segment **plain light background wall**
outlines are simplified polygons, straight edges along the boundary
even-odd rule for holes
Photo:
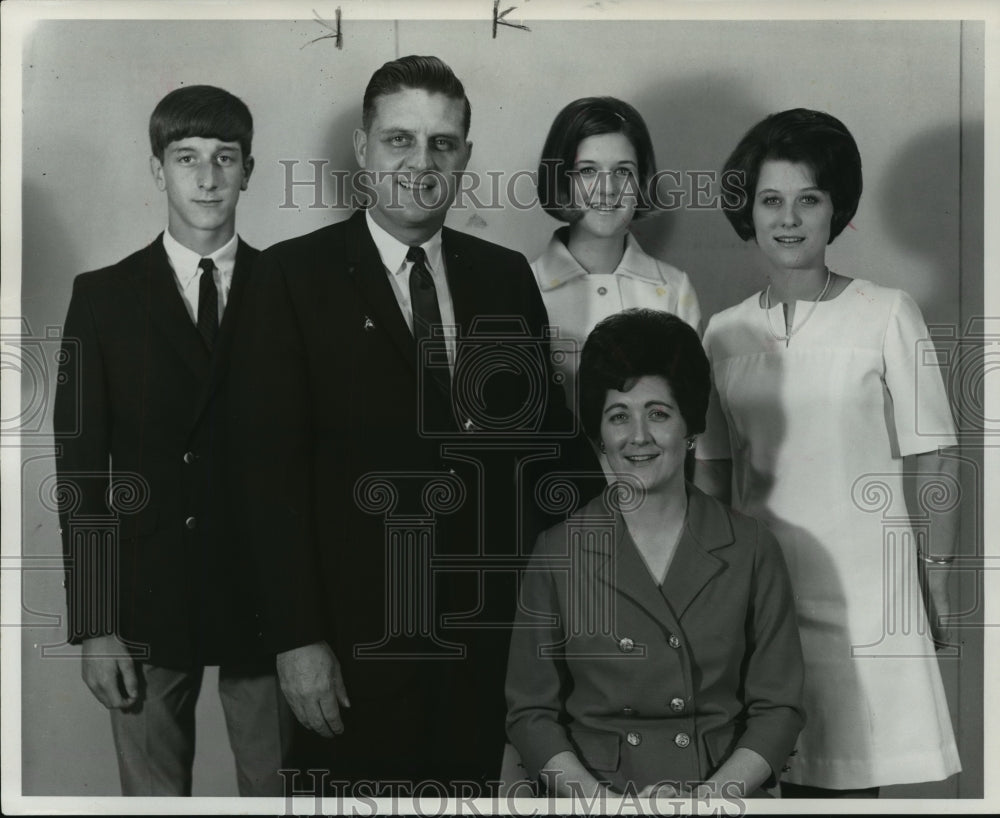
[[[929,322],[961,326],[982,302],[982,25],[956,22],[533,22],[530,33],[504,29],[495,41],[488,22],[349,22],[342,51],[329,39],[307,44],[328,32],[312,19],[293,21],[49,21],[37,23],[24,45],[22,313],[35,337],[64,321],[73,275],[112,263],[152,240],[165,224],[165,204],[149,176],[148,116],[160,97],[183,84],[219,84],[244,99],[254,113],[256,170],[238,210],[238,230],[259,248],[344,218],[344,210],[312,207],[314,191],[299,185],[291,193],[299,208],[286,208],[286,161],[295,161],[295,179],[312,178],[311,160],[328,160],[327,169],[354,169],[352,132],[360,123],[361,96],[371,72],[387,60],[410,53],[436,54],[449,63],[465,84],[473,110],[471,172],[535,170],[544,137],[557,110],[577,97],[610,93],[634,103],[649,124],[660,169],[715,171],[744,132],[767,113],[798,106],[827,110],[842,119],[857,138],[864,163],[865,192],[852,226],[830,247],[829,265],[839,272],[906,289],[916,298]],[[24,573],[23,688],[23,793],[113,795],[120,791],[107,714],[81,682],[77,650],[42,660],[41,646],[61,643],[64,600],[59,569]],[[644,249],[688,271],[699,294],[705,318],[763,286],[754,247],[740,242],[719,210],[679,210],[655,215],[635,225]],[[965,661],[943,666],[966,772],[946,783],[890,789],[894,795],[979,796],[982,788],[982,678],[979,633],[969,635]],[[498,209],[458,209],[448,224],[522,251],[531,259],[540,253],[557,223],[536,207],[524,210],[503,201]],[[57,516],[39,499],[38,485],[52,470],[50,440],[22,453],[23,554],[58,564]],[[207,674],[200,705],[195,795],[235,795],[235,779],[212,673]],[[334,199],[331,178],[324,198]]]

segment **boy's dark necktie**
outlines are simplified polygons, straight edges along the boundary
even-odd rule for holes
[[[199,284],[199,302],[197,320],[197,327],[207,347],[211,351],[217,336],[219,324],[218,317],[218,293],[214,279],[215,265],[211,258],[202,258],[199,263],[201,274]]]

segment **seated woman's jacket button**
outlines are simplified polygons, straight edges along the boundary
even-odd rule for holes
[[[670,702],[669,705],[672,710],[676,712],[682,712],[685,708],[685,700],[679,697],[673,697]]]
[[[681,748],[685,748],[690,745],[691,741],[690,737],[687,733],[681,732],[674,737],[674,741],[675,745]]]
[[[625,653],[629,653],[633,651],[634,647],[634,642],[631,638],[627,637],[623,637],[619,642],[619,647],[621,651]]]
[[[640,745],[642,741],[642,737],[640,733],[635,731],[629,731],[626,736],[626,740],[630,745],[635,746]]]
[[[668,639],[668,643],[670,647],[675,649],[679,648],[681,643],[679,637],[672,633]]]

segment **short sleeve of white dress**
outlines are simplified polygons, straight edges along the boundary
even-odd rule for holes
[[[956,445],[955,429],[938,355],[919,308],[907,293],[896,290],[896,297],[886,327],[883,349],[885,371],[884,380],[891,397],[892,415],[888,419],[893,455],[897,457],[933,451],[940,447]]]

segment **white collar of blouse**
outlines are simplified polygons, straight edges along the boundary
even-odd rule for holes
[[[542,256],[544,266],[541,271],[544,275],[538,286],[542,292],[550,291],[562,286],[575,279],[585,276],[587,272],[569,251],[564,239],[568,235],[569,227],[563,227],[556,230]],[[612,275],[634,279],[657,285],[665,284],[665,280],[655,259],[644,252],[631,232],[626,232],[624,255]]]

